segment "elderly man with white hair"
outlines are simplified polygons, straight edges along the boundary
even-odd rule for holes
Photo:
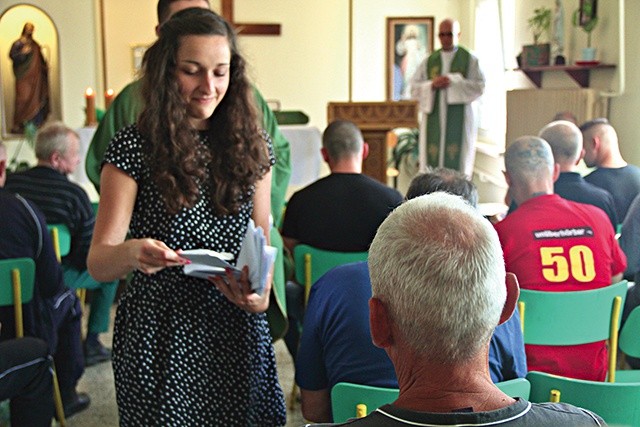
[[[590,290],[607,286],[620,280],[626,266],[626,258],[615,239],[614,231],[604,211],[594,206],[566,200],[554,193],[554,182],[559,173],[559,166],[554,161],[551,148],[545,140],[534,136],[522,136],[509,146],[505,154],[506,178],[511,196],[518,205],[516,210],[495,226],[501,241],[507,270],[517,275],[521,288],[535,290],[560,292]],[[525,345],[528,369],[587,380],[601,381],[605,379],[607,367],[607,350],[605,341],[581,345],[567,346],[553,346]]]
[[[382,406],[364,418],[348,422],[349,426],[388,426],[429,425],[576,426],[605,425],[603,420],[591,412],[565,404],[533,404],[521,398],[512,398],[503,393],[490,380],[487,358],[490,338],[495,326],[511,317],[518,297],[518,285],[514,275],[506,275],[499,239],[490,223],[459,197],[443,193],[435,193],[407,201],[393,212],[379,228],[369,252],[370,273],[373,295],[370,301],[371,334],[375,344],[385,349],[395,367],[399,384],[399,397],[394,403]]]

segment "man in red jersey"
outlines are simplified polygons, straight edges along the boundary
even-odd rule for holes
[[[614,232],[606,215],[602,210],[589,205],[568,201],[553,193],[554,183],[559,173],[559,166],[555,164],[551,148],[545,140],[532,136],[524,136],[516,140],[505,153],[506,178],[511,195],[519,208],[496,225],[504,254],[507,271],[515,273],[522,288],[545,291],[576,291],[600,288],[620,280],[626,266],[626,258],[615,239]],[[605,341],[576,346],[550,346],[526,345],[526,351],[529,370],[537,370],[582,379],[601,381],[605,379],[607,364],[607,353]]]

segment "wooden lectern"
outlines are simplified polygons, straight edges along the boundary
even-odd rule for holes
[[[363,165],[363,173],[376,179],[387,185],[387,153],[386,136],[389,131],[395,128],[401,127],[418,128],[418,105],[416,101],[386,101],[384,102],[329,102],[328,107],[328,124],[337,119],[348,120],[356,124],[361,130],[365,140],[369,145],[369,155]]]

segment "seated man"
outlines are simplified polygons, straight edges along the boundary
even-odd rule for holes
[[[409,200],[394,211],[380,227],[369,250],[369,264],[373,297],[369,302],[372,341],[387,352],[395,368],[399,384],[399,397],[395,402],[380,407],[366,417],[343,424],[351,426],[426,426],[449,425],[550,426],[591,426],[604,425],[604,420],[591,412],[562,403],[533,404],[521,398],[511,398],[498,389],[490,380],[488,363],[489,341],[494,328],[512,315],[518,296],[518,285],[514,275],[506,274],[499,239],[490,223],[459,197],[439,192]]]
[[[368,302],[371,297],[371,286],[367,261],[338,267],[328,272],[313,285],[307,308],[299,352],[300,357],[296,361],[296,381],[301,390],[302,411],[305,418],[317,422],[326,422],[331,420],[330,392],[333,386],[341,381],[380,387],[398,388],[398,384],[391,360],[383,350],[373,345],[370,332]],[[492,381],[497,382],[525,376],[527,371],[524,344],[517,310],[513,316],[494,330],[489,350],[489,368]],[[463,174],[454,170],[442,168],[417,176],[412,180],[407,195],[407,200],[438,191],[443,191],[461,196],[475,208],[477,203],[478,195],[476,188]]]
[[[93,290],[85,344],[85,365],[90,366],[111,359],[111,351],[105,348],[99,341],[99,334],[108,331],[110,320],[110,311],[115,298],[118,282],[100,283],[94,280],[87,271],[86,261],[92,237],[95,218],[92,205],[85,191],[78,185],[70,181],[67,176],[75,171],[80,161],[79,151],[80,143],[77,133],[60,122],[52,122],[41,128],[36,135],[35,153],[38,160],[37,166],[26,171],[12,174],[8,177],[5,188],[30,200],[44,213],[47,223],[52,224],[64,224],[69,228],[71,235],[71,246],[69,254],[62,259],[65,284],[73,289],[84,288]]]
[[[634,308],[640,305],[640,194],[633,201],[622,224],[622,228],[619,243],[627,258],[628,264],[625,276],[630,278],[635,283],[628,291],[626,296],[622,318],[622,325],[624,323],[631,312]],[[627,363],[634,369],[640,369],[640,359],[626,356]]]
[[[624,221],[628,208],[633,200],[640,192],[640,170],[638,166],[628,164],[623,158],[620,152],[617,134],[612,125],[603,117],[586,122],[579,127],[583,135],[585,152],[584,161],[588,167],[597,167],[594,171],[585,177],[586,181],[608,191],[613,197],[616,207],[617,217],[620,222]]]
[[[583,159],[585,152],[582,141],[582,134],[576,125],[568,121],[554,121],[543,127],[539,132],[539,136],[549,143],[555,162],[559,165],[560,173],[554,184],[554,193],[565,199],[595,206],[603,210],[609,218],[615,231],[619,223],[613,198],[609,192],[595,185],[589,183],[576,171],[578,163]]]
[[[12,426],[50,427],[54,411],[53,392],[53,379],[51,371],[51,362],[46,342],[32,337],[19,338],[0,342],[0,401],[11,399],[10,406],[10,420]]]
[[[553,193],[553,185],[560,168],[555,164],[549,143],[538,137],[523,136],[510,145],[505,154],[506,178],[511,196],[518,205],[518,209],[496,225],[504,253],[506,270],[516,274],[522,288],[544,291],[579,291],[604,287],[620,280],[626,266],[626,258],[615,239],[614,231],[604,211],[594,206],[565,200]],[[526,345],[528,369],[581,379],[600,381],[605,379],[607,367],[607,349],[604,341],[583,345],[565,346]]]
[[[50,236],[46,227],[42,213],[21,196],[14,195],[3,188],[6,178],[6,151],[3,145],[0,141],[0,237],[0,259],[23,258],[32,258],[36,264],[34,296],[33,300],[23,305],[24,327],[25,335],[38,337],[46,341],[50,352],[54,357],[64,407],[65,415],[70,416],[88,407],[90,400],[86,393],[76,393],[76,385],[84,370],[84,363],[81,345],[80,324],[82,313],[79,302],[74,291],[64,287],[62,270],[56,259]],[[0,307],[0,321],[3,325],[0,335],[0,342],[15,337],[15,325],[13,307]]]
[[[362,163],[368,154],[368,146],[364,141],[362,133],[354,123],[342,120],[336,120],[330,124],[323,133],[321,153],[332,173],[297,192],[290,198],[285,212],[282,233],[285,246],[293,253],[294,248],[299,242],[325,250],[345,252],[366,252],[378,226],[397,205],[402,202],[402,195],[397,191],[367,176],[362,173]],[[290,353],[295,360],[298,345],[299,323],[303,320],[304,290],[302,286],[292,282],[287,282],[287,303],[289,318],[289,329],[285,338]]]
[[[360,130],[352,121],[336,120],[330,124],[323,133],[321,153],[330,170],[331,174],[294,193],[288,202],[284,217],[282,232],[285,245],[292,253],[298,242],[331,251],[350,252],[367,251],[378,226],[395,207],[402,202],[402,195],[397,191],[362,173],[362,163],[368,154],[368,145],[364,140]]]

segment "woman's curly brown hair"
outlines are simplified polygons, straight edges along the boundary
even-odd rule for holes
[[[148,155],[152,177],[169,212],[175,214],[183,208],[192,208],[201,197],[199,186],[207,180],[211,182],[211,199],[217,214],[224,215],[238,212],[240,207],[246,200],[245,195],[254,191],[254,184],[269,170],[269,160],[265,142],[258,124],[258,113],[255,106],[251,87],[246,76],[245,61],[238,51],[235,32],[223,18],[209,10],[201,8],[190,8],[179,12],[161,26],[159,38],[146,52],[143,59],[142,95],[146,105],[138,120],[138,126],[148,145]],[[176,76],[176,60],[181,38],[188,35],[219,35],[227,38],[231,52],[230,81],[226,94],[209,119],[208,140],[206,145],[201,144],[198,133],[190,124],[185,101],[181,95]]]

